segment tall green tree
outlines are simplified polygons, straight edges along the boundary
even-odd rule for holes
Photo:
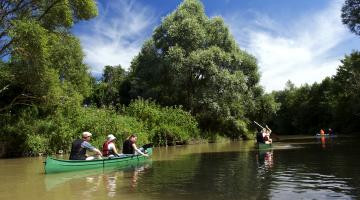
[[[356,132],[360,127],[358,122],[360,118],[360,55],[360,51],[355,51],[349,55],[346,55],[344,59],[340,62],[342,63],[338,68],[337,73],[334,77],[335,86],[336,90],[337,102],[335,113],[336,113],[336,121],[337,126],[341,128],[344,132]]]
[[[90,98],[91,102],[95,104],[99,107],[108,107],[110,106],[115,107],[120,104],[129,103],[128,98],[126,97],[127,93],[127,89],[124,93],[124,87],[127,83],[127,72],[119,65],[117,66],[105,66],[101,80],[94,84],[94,90]],[[123,98],[127,98],[125,103]]]
[[[29,20],[37,23],[45,29],[48,30],[57,32],[62,29],[63,30],[71,27],[76,22],[80,20],[86,20],[95,17],[98,13],[95,0],[31,0],[1,0],[0,5],[0,59],[7,55],[11,54],[13,39],[9,35],[10,31],[14,28],[14,21],[25,21]]]
[[[0,96],[0,112],[6,112],[18,105],[44,105],[44,108],[50,108],[57,104],[71,97],[76,97],[80,102],[83,97],[89,96],[90,91],[90,79],[87,66],[83,64],[83,54],[79,40],[70,34],[69,30],[74,23],[80,20],[89,19],[97,15],[97,9],[95,1],[91,0],[76,0],[72,1],[64,0],[39,0],[35,1],[25,0],[5,0],[0,2],[0,57],[6,60],[6,67],[2,66],[0,71],[7,71],[13,79],[3,87]]]
[[[280,109],[276,114],[272,120],[274,127],[274,131],[286,134],[313,134],[322,129],[333,128],[336,132],[347,133],[357,132],[360,127],[358,122],[360,117],[360,67],[360,54],[357,50],[352,53],[345,56],[337,70],[337,73],[332,77],[327,77],[320,83],[315,83],[311,85],[304,85],[300,87],[295,87],[290,81],[284,91],[278,91],[274,93],[276,102],[280,104]]]
[[[345,25],[346,24],[351,31],[352,32],[358,35],[360,35],[360,0],[346,0],[342,8],[342,15],[341,13],[342,21]]]
[[[163,19],[162,23],[156,28],[151,39],[146,42],[138,56],[132,62],[130,75],[131,79],[131,89],[130,94],[134,97],[138,96],[155,99],[163,105],[182,105],[194,115],[196,116],[204,130],[216,131],[224,133],[229,136],[236,138],[248,132],[247,126],[249,121],[247,117],[249,113],[247,109],[251,105],[255,105],[255,91],[259,90],[258,82],[260,76],[255,58],[239,48],[228,28],[220,17],[208,18],[205,14],[203,6],[198,0],[184,0],[176,10]]]
[[[62,124],[57,120],[62,119],[63,107],[79,108],[83,98],[90,94],[90,79],[88,68],[83,62],[84,55],[79,42],[70,32],[72,25],[80,20],[86,20],[96,16],[97,12],[96,2],[92,0],[1,0],[0,4],[0,60],[0,111],[0,140],[5,142],[8,154],[18,155],[30,149],[38,149],[47,145],[48,140],[55,131],[51,128],[47,129],[43,127],[51,127],[51,123]],[[67,136],[65,132],[57,133],[58,138]],[[52,117],[56,118],[53,122],[49,122]]]

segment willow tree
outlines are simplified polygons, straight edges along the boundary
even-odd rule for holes
[[[198,118],[202,129],[214,132],[221,132],[231,137],[236,138],[248,132],[248,116],[255,106],[255,96],[262,96],[262,91],[258,85],[259,79],[258,67],[255,58],[246,52],[240,49],[221,17],[210,18],[206,16],[203,5],[197,0],[185,0],[176,10],[163,19],[161,24],[155,29],[151,39],[144,44],[140,53],[132,62],[130,75],[132,80],[131,93],[133,97],[138,96],[154,99],[164,105],[182,105]]]
[[[54,121],[50,121],[55,114],[60,119],[63,112],[57,112],[68,107],[63,105],[69,105],[73,108],[79,105],[84,97],[88,96],[90,92],[90,78],[87,67],[83,62],[84,55],[81,48],[79,40],[70,33],[70,29],[77,21],[90,19],[98,14],[95,0],[0,0],[0,7],[0,114],[0,137],[1,145],[5,145],[7,155],[20,155],[26,151],[37,149],[43,152],[43,147],[48,144],[48,138],[54,133],[59,138],[67,138],[54,129]],[[63,126],[62,122],[58,122],[59,126]],[[69,108],[70,112],[75,112]]]
[[[83,96],[88,96],[90,92],[90,79],[87,66],[83,62],[84,55],[81,48],[79,40],[72,36],[69,30],[75,22],[89,19],[97,15],[97,9],[95,0],[35,0],[3,0],[0,4],[0,56],[4,63],[0,67],[0,71],[8,80],[0,85],[1,90],[0,97],[0,112],[7,112],[19,105],[43,105],[49,108],[53,107],[53,105],[65,100],[70,96],[76,96],[77,99],[82,99]]]

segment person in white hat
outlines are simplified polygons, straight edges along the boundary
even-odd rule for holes
[[[104,142],[103,147],[102,153],[103,151],[103,156],[112,157],[119,157],[118,151],[117,150],[115,144],[116,137],[112,134],[110,134],[107,136],[107,140]]]
[[[88,150],[94,152],[99,159],[101,159],[102,153],[96,148],[89,143],[89,142],[91,139],[92,134],[89,132],[83,132],[82,134],[82,138],[80,139],[76,139],[72,144],[72,146],[69,160],[91,160],[96,158],[93,156],[89,156],[86,154],[86,150]]]

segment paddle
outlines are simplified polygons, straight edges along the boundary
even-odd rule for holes
[[[258,123],[259,122],[253,121],[256,125],[263,129],[265,128]],[[275,134],[273,133],[270,135],[275,136],[275,137],[278,142],[280,140],[278,136]]]
[[[262,129],[264,129],[260,124],[255,121],[253,121],[254,123]]]
[[[264,127],[260,125],[260,124],[255,121],[253,122],[261,128],[264,129]]]

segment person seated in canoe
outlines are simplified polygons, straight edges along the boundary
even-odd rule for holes
[[[273,143],[271,138],[270,139],[271,129],[267,128],[269,127],[267,125],[265,129],[264,127],[261,131],[257,133],[257,137],[256,138],[258,143],[269,144]]]
[[[266,144],[271,144],[272,142],[272,138],[271,140],[270,135],[272,131],[266,124],[266,128],[263,129],[263,135],[265,143]]]
[[[83,132],[82,135],[82,139],[76,139],[72,144],[71,151],[70,155],[69,160],[92,160],[96,158],[93,156],[89,156],[86,154],[86,150],[88,150],[94,152],[99,159],[101,159],[102,153],[96,148],[89,143],[89,142],[91,139],[92,134],[89,132]]]
[[[330,127],[328,130],[328,134],[331,135],[333,134],[333,131]]]
[[[122,152],[124,154],[131,154],[140,155],[138,154],[148,157],[148,154],[144,153],[144,148],[137,148],[136,143],[137,137],[134,135],[130,135],[127,140],[123,143],[123,147]]]
[[[102,155],[110,158],[114,157],[118,157],[120,156],[116,148],[115,143],[116,137],[112,134],[111,134],[107,136],[107,140],[104,142],[102,151]]]
[[[320,131],[320,135],[325,135],[325,132],[322,128]]]
[[[260,130],[262,131],[258,131],[256,137],[257,143],[264,143],[265,145],[265,142],[263,134],[264,129]]]

